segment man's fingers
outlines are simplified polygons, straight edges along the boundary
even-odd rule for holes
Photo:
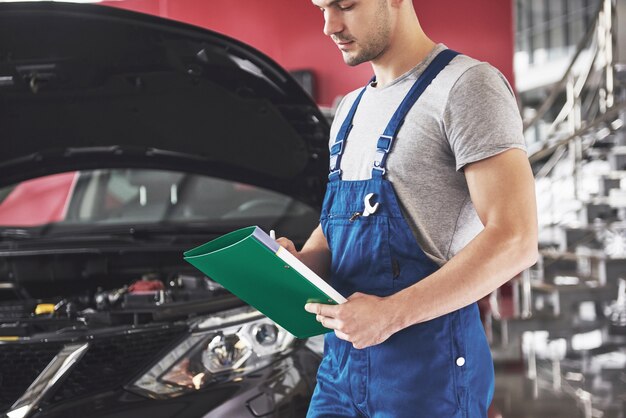
[[[304,308],[307,312],[316,314],[320,314],[319,309],[320,311],[320,304],[314,303],[307,303]]]
[[[315,303],[307,303],[305,306],[305,310],[308,312],[327,317],[335,318],[338,306],[336,305],[330,305]]]
[[[284,237],[279,237],[281,238],[276,239],[276,242],[287,249],[294,248],[295,250],[295,246],[292,241]]]
[[[316,315],[316,320],[322,324],[325,328],[336,330],[340,328],[340,321],[336,319],[327,317],[320,315]]]
[[[280,245],[286,249],[291,253],[297,256],[298,252],[295,247],[294,243],[290,240],[284,237],[281,237],[275,240]]]

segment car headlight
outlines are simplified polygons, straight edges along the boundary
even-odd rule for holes
[[[204,388],[214,383],[239,380],[244,376],[268,365],[280,354],[285,352],[292,346],[295,339],[291,334],[257,311],[247,309],[224,313],[222,317],[213,317],[198,324],[197,329],[167,354],[143,375],[127,387],[131,391],[155,398],[172,397]]]

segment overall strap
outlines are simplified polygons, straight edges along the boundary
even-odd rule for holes
[[[339,180],[341,177],[340,161],[344,151],[346,142],[353,125],[354,116],[362,97],[366,90],[367,86],[360,91],[340,129],[330,150],[330,155],[329,180]],[[375,78],[371,78],[370,83],[374,81]]]
[[[374,162],[372,173],[372,178],[382,178],[386,172],[385,164],[394,140],[408,112],[427,88],[437,76],[459,53],[449,49],[446,49],[438,54],[416,81],[392,117],[384,132],[379,138],[377,144],[376,156]]]

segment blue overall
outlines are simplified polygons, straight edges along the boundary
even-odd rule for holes
[[[403,329],[381,344],[363,349],[355,349],[352,344],[340,339],[333,333],[325,334],[324,355],[317,374],[317,383],[307,417],[445,418],[450,417],[486,417],[493,393],[493,362],[477,308],[474,304],[433,320]],[[357,292],[385,297],[410,286],[436,271],[438,267],[421,249],[403,215],[392,185],[385,177],[385,163],[395,137],[408,111],[436,76],[458,53],[447,49],[440,53],[415,83],[393,116],[378,142],[371,180],[341,181],[340,161],[352,124],[353,118],[365,89],[359,94],[339,132],[331,151],[331,171],[321,216],[321,224],[332,254],[330,284],[346,297]],[[364,217],[364,200],[369,193],[374,194],[370,202],[380,204],[375,213]]]

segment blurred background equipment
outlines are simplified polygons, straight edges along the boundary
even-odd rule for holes
[[[612,0],[590,1],[577,0],[557,1],[517,0],[516,80],[530,157],[536,177],[540,230],[540,260],[492,297],[487,323],[498,374],[494,406],[505,417],[600,417],[623,418],[626,410],[626,323],[625,319],[626,279],[626,110],[625,67],[619,64],[618,36],[623,36],[623,29],[617,25],[618,13],[624,13],[625,2]]]

